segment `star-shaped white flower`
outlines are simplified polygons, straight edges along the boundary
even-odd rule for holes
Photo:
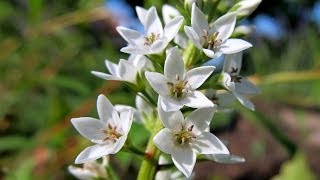
[[[146,57],[139,55],[131,55],[128,60],[120,59],[119,64],[119,65],[115,64],[108,60],[105,60],[105,64],[110,74],[108,74],[96,71],[91,71],[92,74],[96,76],[106,80],[125,81],[131,83],[136,84],[136,79],[137,75],[143,68],[148,69],[152,69],[152,67],[151,63]]]
[[[182,57],[180,56],[178,48],[174,47],[168,54],[164,66],[164,75],[156,72],[150,72],[146,71],[145,76],[147,80],[151,86],[160,96],[160,100],[162,108],[166,111],[175,111],[181,109],[185,105],[193,108],[197,108],[214,107],[213,103],[204,95],[200,91],[196,91],[197,88],[201,86],[214,70],[216,68],[213,66],[205,66],[194,68],[185,73],[184,63]]]
[[[228,90],[233,93],[233,94],[238,100],[241,104],[248,108],[252,110],[254,110],[254,106],[252,102],[246,97],[245,98],[244,94],[248,94],[251,95],[258,94],[260,90],[253,84],[250,81],[243,77],[239,75],[241,69],[242,63],[242,52],[238,52],[238,53],[227,55],[225,57],[222,75],[222,79],[221,81],[223,86]]]
[[[193,169],[196,162],[196,154],[229,154],[229,152],[225,145],[220,141],[217,137],[210,133],[204,131],[208,128],[213,116],[214,112],[214,108],[206,108],[198,109],[192,112],[184,119],[183,115],[180,110],[176,111],[169,112],[165,112],[161,107],[158,101],[158,112],[163,124],[165,128],[159,131],[155,136],[153,140],[156,146],[163,152],[167,154],[171,154],[171,157],[174,164],[186,177],[190,177]]]
[[[91,141],[96,144],[87,148],[80,153],[74,162],[77,164],[83,163],[89,161],[95,160],[103,156],[110,154],[115,154],[121,149],[125,142],[128,134],[131,127],[133,114],[131,110],[120,113],[120,117],[112,105],[107,98],[103,95],[99,95],[97,101],[97,108],[100,120],[94,118],[88,117],[72,118],[71,121],[73,125],[79,132],[83,136]]]
[[[128,46],[121,49],[121,51],[126,53],[133,54],[158,54],[164,51],[168,44],[174,37],[178,31],[183,21],[183,17],[181,16],[176,17],[166,24],[164,28],[163,27],[155,7],[151,7],[151,8],[147,10],[140,7],[136,7],[137,14],[139,19],[144,27],[144,32],[142,35],[140,32],[123,27],[119,26],[117,30],[122,37],[128,42]]]
[[[208,57],[212,58],[216,58],[224,54],[230,54],[238,52],[253,46],[249,43],[240,39],[235,39],[229,38],[233,32],[235,27],[236,19],[236,13],[230,13],[226,14],[219,18],[214,22],[212,26],[209,26],[205,16],[201,10],[193,3],[191,15],[191,27],[185,25],[184,29],[187,35],[196,47],[204,52]]]
[[[99,178],[107,178],[106,166],[108,165],[109,157],[103,156],[103,160],[102,164],[101,164],[94,160],[95,161],[89,161],[84,163],[83,166],[84,167],[80,167],[72,166],[73,165],[68,166],[68,170],[72,175],[81,180],[93,180]]]

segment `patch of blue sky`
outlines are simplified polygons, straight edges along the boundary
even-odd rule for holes
[[[123,0],[106,0],[105,5],[108,11],[110,11],[115,18],[119,25],[142,32],[143,32],[143,27],[139,20],[137,18],[135,14],[135,12],[129,4],[128,4]]]
[[[312,10],[311,17],[313,21],[315,21],[320,27],[320,1],[317,1],[314,6]]]
[[[261,15],[258,15],[254,18],[253,23],[255,25],[256,29],[256,33],[261,36],[268,37],[266,38],[274,39],[276,40],[281,38],[284,36],[284,32],[285,32],[284,28],[278,20],[268,15],[264,14],[259,14]]]
[[[220,57],[213,59],[210,60],[203,64],[203,66],[215,66],[216,68],[213,73],[215,74],[216,73],[220,73],[222,71],[224,62],[224,55],[221,55]]]

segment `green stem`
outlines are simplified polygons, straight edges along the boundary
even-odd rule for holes
[[[189,43],[183,54],[183,57],[185,64],[186,69],[190,69],[195,60],[197,60],[197,56],[198,52],[197,54],[198,49],[191,43]]]
[[[162,127],[161,121],[157,119],[153,126],[151,135],[149,139],[147,147],[145,153],[145,157],[143,161],[142,162],[138,175],[137,179],[140,180],[145,180],[154,179],[156,172],[156,171],[158,164],[158,160],[161,153],[159,149],[154,145],[153,140],[154,137]]]

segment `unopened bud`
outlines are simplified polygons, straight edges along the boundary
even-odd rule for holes
[[[231,8],[231,11],[233,11],[237,12],[237,15],[240,16],[247,16],[251,14],[258,6],[261,2],[263,0],[243,0],[239,2],[232,7],[234,8]]]

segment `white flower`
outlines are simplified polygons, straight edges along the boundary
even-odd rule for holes
[[[78,156],[75,161],[76,164],[83,163],[89,161],[95,160],[103,156],[110,154],[115,154],[121,149],[125,142],[127,138],[128,133],[131,127],[133,114],[131,110],[120,113],[120,117],[112,105],[107,98],[103,95],[99,95],[97,101],[97,108],[100,120],[94,118],[88,117],[72,118],[71,121],[73,125],[79,132],[83,136],[91,141],[96,144],[87,148],[81,152]]]
[[[229,13],[224,15],[215,21],[211,27],[209,25],[204,14],[202,12],[194,3],[192,7],[191,18],[191,27],[185,25],[184,29],[187,35],[197,48],[203,51],[208,57],[212,58],[216,58],[224,54],[230,54],[238,52],[248,48],[252,46],[251,44],[243,40],[239,39],[229,39],[229,38],[234,30],[236,21],[236,13]]]
[[[178,31],[183,21],[183,16],[176,17],[166,24],[164,29],[161,22],[159,18],[155,7],[151,7],[151,8],[147,10],[140,7],[136,7],[137,14],[139,19],[144,27],[144,34],[121,26],[117,27],[117,30],[122,37],[128,42],[128,46],[121,49],[121,51],[126,53],[133,54],[158,54],[162,52],[166,48],[168,44],[174,37]]]
[[[213,66],[205,66],[194,68],[185,73],[184,63],[182,58],[177,47],[174,47],[169,53],[165,61],[164,68],[164,75],[156,72],[144,72],[147,80],[151,86],[160,96],[159,98],[161,103],[162,108],[166,111],[173,111],[181,109],[184,105],[195,108],[214,107],[213,103],[203,95],[200,91],[196,91],[197,88],[201,86],[214,70],[216,68]]]
[[[225,56],[224,64],[221,82],[222,80],[222,85],[228,90],[233,93],[233,94],[238,100],[241,104],[248,108],[252,110],[254,110],[254,106],[252,102],[247,98],[243,95],[246,94],[252,94],[250,95],[258,94],[260,90],[253,84],[245,78],[239,75],[241,69],[242,61],[242,52],[239,52],[234,54]]]
[[[171,157],[174,164],[186,177],[190,177],[196,161],[196,153],[203,154],[229,154],[228,150],[225,146],[217,137],[210,133],[204,130],[208,128],[213,116],[214,112],[213,108],[206,108],[198,109],[192,112],[184,119],[183,114],[179,111],[166,112],[161,108],[160,101],[158,101],[158,110],[159,116],[165,128],[159,131],[155,136],[153,140],[156,146],[163,152],[167,154],[171,154]]]
[[[177,9],[170,5],[165,4],[162,8],[162,13],[163,19],[165,24],[168,24],[174,17],[178,17],[182,15],[180,13]],[[187,44],[188,38],[184,32],[178,32],[174,38],[174,42],[178,45],[183,48],[186,48],[187,46]]]
[[[240,16],[247,16],[251,14],[258,6],[262,1],[263,0],[242,0],[233,6],[237,8],[235,12]]]
[[[91,71],[92,74],[103,79],[107,80],[124,81],[135,84],[137,83],[136,80],[137,75],[143,68],[152,69],[152,67],[151,63],[146,57],[139,55],[131,55],[128,60],[120,59],[119,64],[119,65],[115,64],[108,60],[105,60],[105,64],[110,74],[95,71]]]
[[[68,170],[72,175],[81,180],[93,180],[99,178],[107,178],[107,174],[106,169],[105,169],[108,164],[108,157],[104,156],[103,155],[103,160],[102,164],[101,164],[96,161],[89,161],[84,163],[82,169],[81,167],[71,166],[73,165],[68,166]]]

